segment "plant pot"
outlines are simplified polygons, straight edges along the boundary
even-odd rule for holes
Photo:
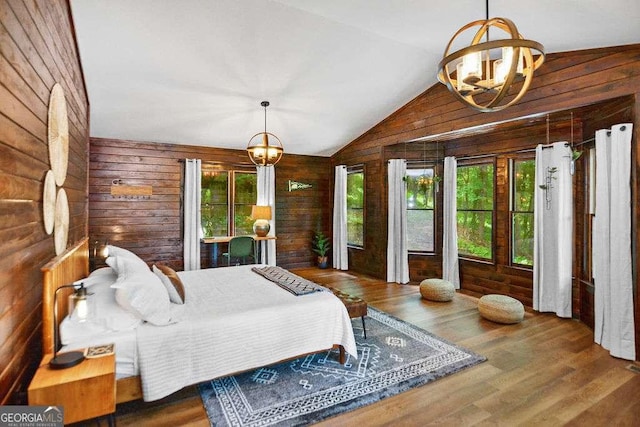
[[[318,256],[317,259],[318,263],[318,267],[321,269],[325,269],[328,268],[328,257],[326,256]]]

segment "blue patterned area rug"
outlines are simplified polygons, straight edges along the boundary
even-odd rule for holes
[[[212,425],[219,426],[296,426],[310,424],[338,414],[370,404],[485,361],[484,357],[445,341],[417,327],[376,309],[369,307],[366,319],[367,339],[363,335],[362,323],[359,318],[352,320],[358,351],[358,359],[348,358],[345,365],[339,364],[337,350],[314,354],[291,361],[265,367],[234,376],[226,377],[203,383],[198,386],[205,407]]]

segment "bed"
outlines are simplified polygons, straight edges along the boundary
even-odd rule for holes
[[[356,347],[350,320],[344,305],[330,292],[315,292],[297,297],[251,270],[253,266],[228,267],[175,273],[183,287],[183,304],[171,303],[170,309],[157,311],[143,321],[134,300],[129,299],[134,307],[124,308],[122,301],[116,301],[119,308],[112,307],[122,287],[142,286],[129,276],[122,280],[122,271],[131,269],[129,258],[126,264],[113,263],[112,268],[99,270],[88,274],[88,245],[85,239],[43,267],[43,347],[47,353],[53,352],[53,294],[59,286],[80,280],[86,284],[96,305],[92,309],[101,319],[76,325],[68,316],[61,324],[63,351],[114,342],[116,346],[117,403],[142,398],[147,401],[160,399],[188,385],[248,370],[321,351],[338,351],[343,364],[346,355],[356,358]],[[60,313],[66,313],[65,299],[58,296]],[[122,314],[105,316],[106,311],[118,310],[129,313],[128,317]],[[123,263],[124,256],[111,257]],[[144,273],[145,282],[152,278]],[[105,306],[101,305],[107,300],[111,302]]]

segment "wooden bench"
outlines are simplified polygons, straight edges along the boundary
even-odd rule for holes
[[[364,336],[366,340],[366,334],[365,317],[367,314],[367,302],[360,298],[346,293],[338,289],[332,288],[328,288],[337,297],[342,301],[346,308],[348,312],[350,318],[355,318],[360,317],[362,321]]]

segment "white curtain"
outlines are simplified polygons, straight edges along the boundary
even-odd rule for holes
[[[200,211],[201,197],[201,159],[185,159],[185,165],[184,188],[184,234],[183,247],[184,245],[183,257],[184,271],[200,269],[200,249],[201,227],[201,215]]]
[[[347,203],[346,199],[347,193],[347,169],[345,165],[338,165],[335,169],[334,204],[333,221],[333,266],[335,269],[348,270],[347,230]]]
[[[603,130],[596,131],[596,189],[595,214],[593,226],[593,271],[595,286],[595,316],[594,341],[610,351],[610,355],[630,360],[635,360],[634,318],[631,245],[631,203],[630,180],[632,124],[626,123],[611,127],[611,131]]]
[[[269,222],[270,227],[269,236],[276,236],[275,215],[275,168],[272,166],[257,166],[257,205],[271,207],[272,218]],[[271,266],[276,266],[276,240],[268,240],[259,242],[262,246],[260,262]]]
[[[460,289],[459,261],[458,256],[457,231],[457,208],[456,204],[457,186],[457,162],[455,157],[450,156],[444,158],[444,174],[443,187],[444,189],[443,202],[443,279],[453,284],[455,289]]]
[[[387,282],[394,282],[403,284],[409,282],[408,250],[407,245],[407,217],[406,184],[404,179],[406,174],[406,160],[402,159],[391,159],[388,165],[388,230],[387,253]]]
[[[547,146],[538,145],[536,149],[535,169],[534,238],[533,282],[533,309],[542,312],[555,312],[558,317],[572,318],[572,256],[573,234],[573,191],[570,171],[572,155],[571,149],[566,142],[557,142]]]

